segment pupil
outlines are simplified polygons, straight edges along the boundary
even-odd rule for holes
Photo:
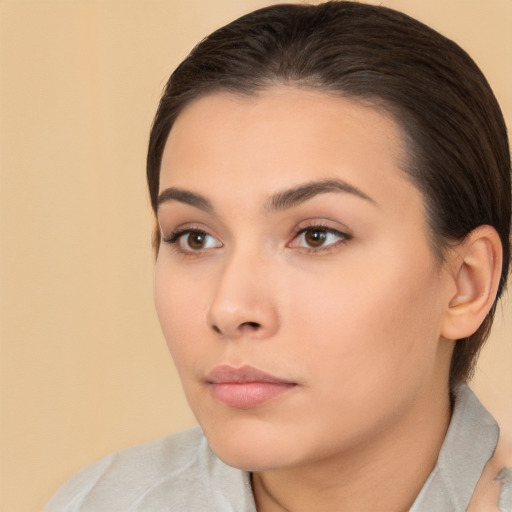
[[[325,240],[327,235],[325,231],[315,230],[314,230],[306,232],[305,238],[308,245],[316,247],[320,246],[323,244]]]
[[[200,233],[196,233],[189,235],[189,243],[190,247],[195,249],[199,249],[203,247],[205,238],[204,234]]]

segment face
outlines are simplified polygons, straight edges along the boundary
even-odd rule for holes
[[[450,354],[441,347],[440,336],[448,278],[430,248],[422,197],[402,171],[406,158],[399,127],[387,115],[349,100],[321,93],[282,87],[268,90],[249,98],[217,93],[194,101],[180,114],[169,136],[162,160],[158,217],[162,238],[155,272],[155,301],[160,322],[192,409],[217,455],[229,464],[252,471],[291,467],[339,456],[383,439],[391,439],[429,421],[433,393],[446,389]]]

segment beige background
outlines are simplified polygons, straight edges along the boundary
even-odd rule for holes
[[[153,312],[152,295],[151,215],[145,188],[144,166],[148,131],[161,90],[170,71],[199,39],[221,24],[251,9],[273,3],[261,0],[114,0],[24,1],[5,0],[0,3],[0,229],[1,442],[0,507],[1,512],[38,511],[59,484],[80,467],[112,451],[183,429],[193,423]],[[460,42],[483,68],[504,109],[508,125],[512,127],[512,0],[389,0],[382,3],[405,10]],[[474,388],[512,434],[512,307],[510,301],[500,310],[491,342],[483,355]]]

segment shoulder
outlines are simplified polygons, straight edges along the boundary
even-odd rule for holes
[[[178,511],[193,510],[198,511],[215,510],[215,505],[212,501],[212,478],[216,475],[222,479],[228,478],[235,487],[243,486],[246,476],[240,471],[226,466],[212,453],[199,427],[195,428],[148,443],[123,450],[110,455],[85,468],[68,480],[57,492],[45,508],[45,512],[84,512],[157,510]]]
[[[429,512],[433,510],[464,510],[478,512],[485,510],[492,511],[505,511],[512,510],[510,472],[506,467],[510,462],[507,457],[508,449],[498,446],[499,428],[496,422],[467,385],[462,385],[457,388],[455,395],[455,404],[450,424],[435,467],[409,512]]]
[[[500,511],[512,511],[512,442],[508,439],[504,437],[500,437],[495,451],[492,457],[487,463],[477,484],[468,508],[468,512],[476,512],[496,510],[496,505]]]

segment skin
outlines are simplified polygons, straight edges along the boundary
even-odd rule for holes
[[[195,100],[180,114],[168,138],[162,160],[158,217],[162,238],[155,270],[155,301],[160,321],[190,404],[214,452],[228,464],[253,472],[253,487],[258,511],[408,510],[433,467],[450,419],[448,376],[453,343],[443,336],[448,307],[456,292],[451,262],[440,264],[430,247],[422,196],[405,175],[406,156],[400,127],[383,112],[319,92],[278,86],[247,98],[218,93]],[[215,399],[206,378],[210,371],[221,363],[236,367],[247,364],[295,384],[290,390],[255,408],[230,407]],[[270,206],[283,191],[324,180],[342,180],[362,193],[335,188],[284,204]],[[319,247],[310,245],[316,230],[326,235]],[[175,232],[189,229],[204,232],[203,239]],[[174,243],[165,242],[174,234]]]

